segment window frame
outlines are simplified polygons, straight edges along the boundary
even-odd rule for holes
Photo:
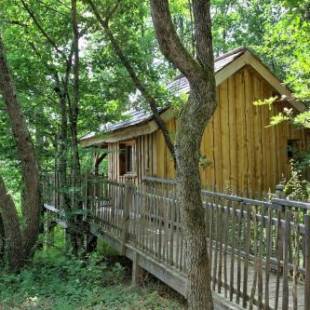
[[[129,141],[119,142],[119,175],[122,176],[127,176],[125,175],[131,176],[136,175],[136,167],[135,163],[136,157],[136,142],[133,140]]]

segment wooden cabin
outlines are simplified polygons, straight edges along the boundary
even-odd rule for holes
[[[298,111],[304,111],[304,106],[300,103],[295,101],[290,92],[256,56],[246,49],[240,48],[218,57],[215,62],[218,106],[214,115],[205,130],[201,146],[202,163],[201,168],[201,177],[203,186],[212,190],[223,191],[229,190],[234,193],[253,196],[262,195],[270,190],[274,191],[275,186],[283,177],[289,175],[289,161],[293,154],[292,149],[305,149],[310,143],[310,134],[303,129],[298,129],[285,122],[276,126],[269,126],[271,116],[275,115],[286,107]],[[150,113],[143,111],[133,111],[129,119],[117,123],[105,125],[103,132],[97,134],[91,133],[80,139],[83,147],[98,147],[107,149],[108,159],[108,177],[113,180],[122,181],[130,178],[139,183],[146,177],[158,177],[168,179],[175,179],[175,171],[172,159],[166,146],[162,134]],[[161,110],[161,116],[166,123],[172,138],[175,133],[178,121],[172,108],[168,108]],[[168,88],[177,95],[189,92],[189,84],[185,77],[180,77],[169,84]],[[260,99],[269,98],[276,95],[279,99],[273,106],[257,106],[252,103]]]

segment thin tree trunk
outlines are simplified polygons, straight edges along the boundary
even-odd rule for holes
[[[56,170],[58,182],[58,189],[60,192],[60,205],[63,209],[67,210],[69,205],[67,189],[67,147],[68,143],[67,134],[67,116],[66,97],[64,93],[60,91],[59,98],[60,119],[59,130],[57,140],[57,147]]]
[[[14,138],[16,143],[18,155],[21,162],[21,167],[25,193],[23,207],[24,205],[24,217],[25,227],[22,233],[24,251],[26,257],[30,255],[37,240],[39,231],[40,213],[40,197],[39,170],[34,148],[27,126],[26,121],[20,107],[17,97],[14,83],[11,76],[7,63],[3,43],[0,35],[0,87],[9,117]],[[6,223],[6,218],[2,220]]]
[[[80,164],[78,146],[78,137],[77,139],[78,132],[78,128],[77,121],[78,123],[79,105],[80,98],[79,81],[80,77],[79,76],[80,69],[79,48],[79,34],[77,16],[77,0],[71,0],[72,8],[72,21],[73,35],[74,33],[73,40],[73,60],[74,58],[73,67],[73,99],[71,103],[71,128],[73,156],[73,175],[79,182],[80,174]]]
[[[80,209],[81,200],[80,197],[81,178],[80,165],[79,153],[78,144],[78,125],[79,103],[80,98],[79,83],[80,64],[79,53],[79,35],[77,15],[77,0],[71,0],[71,15],[72,19],[73,41],[72,48],[73,46],[73,91],[72,102],[69,101],[69,111],[70,123],[72,146],[72,185],[74,189],[72,197],[72,204],[71,208],[76,209]],[[76,233],[72,231],[71,234],[71,239],[74,253],[77,254],[82,244],[81,236]],[[82,217],[79,215],[73,219],[73,225],[81,223]]]

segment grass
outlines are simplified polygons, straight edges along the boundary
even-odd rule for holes
[[[54,248],[38,252],[30,265],[18,274],[9,274],[0,270],[0,309],[51,309],[55,310],[98,309],[138,309],[181,309],[185,306],[178,297],[170,292],[167,288],[155,281],[150,281],[141,288],[131,287],[129,268],[126,264],[120,264],[115,256],[111,259],[106,259],[108,248],[101,245],[99,250],[86,261],[66,256],[61,251]]]

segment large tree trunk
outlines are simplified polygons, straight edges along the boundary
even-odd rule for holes
[[[25,257],[21,234],[18,217],[14,203],[12,199],[6,190],[5,185],[1,176],[0,177],[0,212],[2,216],[3,220],[3,228],[5,233],[5,237],[6,241],[5,248],[9,266],[12,271],[16,271],[23,265]]]
[[[2,93],[3,97],[9,117],[14,138],[16,143],[18,155],[21,162],[22,174],[24,185],[24,196],[23,209],[25,227],[22,233],[24,256],[27,257],[31,254],[39,233],[40,209],[40,197],[39,170],[34,148],[29,131],[28,132],[26,121],[20,107],[17,97],[15,87],[7,63],[3,43],[0,35],[0,92]],[[4,225],[9,219],[6,218],[6,212],[2,213]],[[7,235],[6,229],[5,234]]]
[[[213,305],[210,282],[211,284],[210,266],[207,248],[207,236],[208,232],[205,220],[205,211],[202,204],[200,175],[199,171],[200,147],[203,131],[205,127],[205,113],[196,98],[195,94],[192,93],[188,103],[189,109],[184,109],[181,115],[176,138],[177,180],[177,195],[182,214],[182,219],[184,226],[187,245],[186,252],[186,262],[188,277],[187,297],[189,309],[212,309]],[[203,91],[198,93],[198,97],[205,92],[206,87],[203,83],[201,86]],[[212,115],[212,107],[208,114]]]
[[[4,264],[5,245],[5,241],[4,226],[1,214],[1,211],[0,214],[0,267],[3,263]]]
[[[170,13],[168,0],[151,0],[152,17],[157,37],[161,50],[168,60],[172,62],[187,78],[190,84],[190,94],[188,102],[182,107],[176,137],[177,189],[177,195],[181,209],[182,219],[184,226],[187,245],[186,265],[188,274],[187,298],[189,309],[213,309],[213,304],[210,281],[211,281],[207,242],[207,230],[204,210],[201,197],[201,183],[199,169],[200,149],[203,133],[208,122],[214,113],[216,105],[216,88],[214,72],[214,60],[212,44],[210,9],[210,2],[206,0],[192,0],[192,6],[194,19],[197,60],[192,56],[184,47],[175,30]]]

